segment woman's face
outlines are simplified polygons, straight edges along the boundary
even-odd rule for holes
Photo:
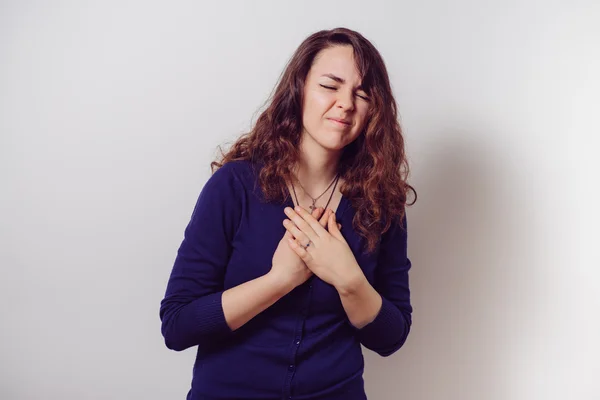
[[[340,150],[355,140],[362,132],[369,110],[369,99],[365,91],[360,88],[361,80],[354,58],[352,46],[336,46],[323,50],[317,55],[305,81],[302,120],[305,139],[311,139],[324,148],[331,150]]]

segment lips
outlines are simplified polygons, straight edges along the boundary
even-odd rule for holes
[[[352,123],[349,120],[333,118],[328,118],[332,121],[336,122],[340,124],[346,125],[350,125]]]

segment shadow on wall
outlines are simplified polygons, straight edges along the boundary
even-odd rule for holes
[[[413,309],[413,323],[411,333],[403,348],[386,360],[365,349],[365,384],[370,400],[494,400],[505,400],[511,397],[508,392],[510,346],[511,316],[505,304],[507,295],[515,290],[513,270],[509,259],[520,252],[514,231],[516,214],[510,204],[516,196],[510,188],[511,180],[498,151],[477,143],[437,142],[435,148],[412,163],[412,183],[419,195],[417,203],[408,209],[409,255],[413,264],[410,275]],[[455,134],[445,132],[441,137],[449,138],[486,137],[481,135]]]

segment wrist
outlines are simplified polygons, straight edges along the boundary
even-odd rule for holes
[[[293,284],[290,280],[285,278],[283,275],[278,273],[276,269],[271,269],[264,277],[268,282],[269,285],[279,297],[282,297],[294,289],[295,286]]]
[[[358,293],[367,285],[368,285],[368,281],[360,268],[361,267],[357,267],[355,273],[346,276],[337,283],[335,287],[338,292],[340,296],[345,297],[354,295]]]

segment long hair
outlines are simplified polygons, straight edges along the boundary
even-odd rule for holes
[[[349,200],[356,212],[352,225],[366,241],[368,253],[375,249],[382,234],[388,230],[393,221],[400,224],[404,216],[408,191],[412,190],[416,197],[416,192],[407,182],[409,170],[401,127],[398,121],[397,105],[393,95],[384,61],[375,47],[359,33],[345,28],[316,32],[304,40],[290,59],[265,109],[260,115],[253,129],[239,138],[226,154],[221,151],[221,160],[210,163],[213,172],[228,162],[238,160],[248,160],[263,164],[259,176],[259,183],[267,201],[287,201],[289,194],[286,182],[294,181],[291,168],[299,158],[299,145],[302,132],[302,107],[305,80],[316,56],[321,50],[339,45],[352,45],[363,88],[369,96],[371,110],[362,132],[355,140],[344,148],[339,164],[338,172],[344,181],[340,188],[341,193]]]

